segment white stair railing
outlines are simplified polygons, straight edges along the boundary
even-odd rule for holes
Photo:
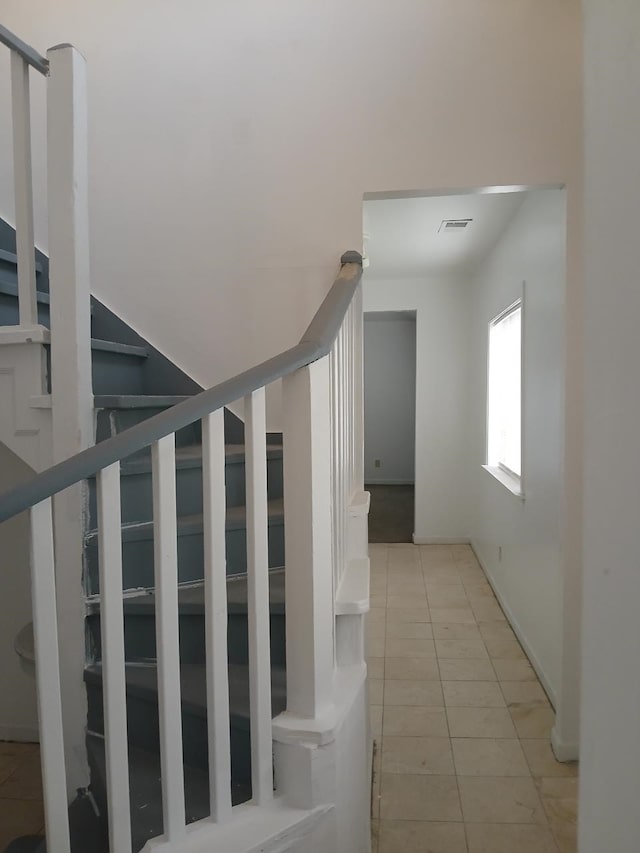
[[[300,734],[303,744],[324,726],[336,709],[335,683],[340,662],[336,647],[336,597],[349,575],[349,511],[355,495],[362,491],[361,344],[360,255],[348,252],[332,288],[298,346],[58,464],[0,498],[0,523],[26,508],[31,512],[33,596],[47,837],[54,853],[68,853],[61,697],[57,643],[56,566],[52,544],[51,498],[95,475],[98,486],[99,569],[103,660],[103,702],[111,853],[130,853],[129,799],[119,472],[120,460],[147,447],[151,447],[161,774],[164,835],[147,843],[148,849],[173,851],[201,836],[204,845],[215,844],[220,832],[254,823],[255,810],[274,810],[286,802],[309,809],[314,807],[311,783],[295,787],[285,770],[274,786],[274,732],[293,726],[284,739],[291,745]],[[203,438],[203,500],[207,702],[211,816],[186,830],[179,644],[175,432],[200,419]],[[249,675],[252,800],[231,808],[230,712],[226,638],[225,465],[223,407],[243,397],[245,402]],[[277,379],[283,379],[283,418],[287,709],[277,727],[272,724],[265,387]]]

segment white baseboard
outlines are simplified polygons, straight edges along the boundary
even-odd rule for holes
[[[365,488],[370,485],[414,485],[415,481],[412,479],[369,479],[368,477],[365,483]]]
[[[523,649],[534,669],[554,709],[557,703],[556,694],[542,666],[509,606],[501,594],[476,545],[472,540],[470,544],[479,563],[484,572],[491,587]]]
[[[0,741],[35,742],[39,742],[39,731],[37,725],[32,726],[12,725],[0,725]]]
[[[575,743],[562,741],[558,734],[555,725],[551,734],[551,743],[554,754],[559,762],[563,762],[577,761],[579,758],[579,744]]]
[[[428,544],[441,545],[470,544],[470,540],[468,536],[449,536],[445,537],[439,536],[426,536],[421,534],[413,533],[413,543],[417,545],[430,545]]]

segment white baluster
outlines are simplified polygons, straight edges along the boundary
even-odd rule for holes
[[[43,783],[47,849],[59,853],[70,853],[70,845],[65,778],[65,767],[56,604],[52,514],[51,499],[46,500],[32,507],[30,512],[31,530],[31,572],[34,645],[36,667],[41,760]]]
[[[268,516],[267,493],[265,391],[263,387],[245,398],[246,505],[249,651],[252,782],[253,801],[260,805],[273,798],[270,647],[268,551]]]
[[[104,721],[105,726],[108,814],[110,848],[113,853],[131,853],[131,839],[127,728],[122,567],[120,464],[116,462],[98,473],[97,480],[97,496],[99,543],[100,609],[101,621]]]
[[[287,711],[300,717],[315,718],[331,703],[334,660],[334,598],[331,568],[331,407],[329,356],[283,378],[283,420],[286,587]]]
[[[364,490],[364,382],[363,367],[364,363],[363,352],[363,303],[362,284],[359,283],[356,293],[356,339],[355,343],[356,365],[356,384],[354,392],[355,420],[355,426],[354,430],[356,453],[355,475],[356,481],[356,491]]]
[[[216,822],[227,821],[231,814],[231,763],[227,633],[226,551],[225,544],[225,450],[223,409],[204,418],[202,422],[203,472],[204,577],[205,613],[207,660],[207,710],[209,745],[209,767],[211,815]]]
[[[15,203],[16,246],[18,263],[18,285],[19,321],[21,326],[31,327],[37,324],[36,280],[32,180],[29,69],[27,62],[17,53],[12,50],[11,56],[14,179]]]
[[[170,842],[176,842],[185,836],[184,774],[183,770],[179,644],[176,493],[175,450],[175,435],[171,434],[153,443],[152,450],[154,548],[154,558],[156,601],[156,640],[158,665],[158,688],[164,831],[165,838]]]

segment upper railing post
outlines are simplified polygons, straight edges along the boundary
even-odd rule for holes
[[[325,357],[283,378],[283,431],[286,583],[287,710],[290,714],[313,719],[332,702],[334,664],[334,603],[331,538],[331,423],[329,358]]]
[[[18,270],[19,322],[22,327],[31,327],[37,324],[36,278],[33,210],[30,107],[29,64],[18,52],[11,50],[11,61],[14,179],[15,203],[16,247]]]
[[[48,81],[47,106],[48,227],[49,231],[52,397],[53,462],[61,462],[93,445],[93,404],[91,378],[88,200],[88,148],[85,59],[70,45],[60,45],[47,51],[50,74]],[[84,653],[84,608],[82,584],[82,550],[79,544],[83,539],[84,490],[82,481],[55,496],[54,510],[56,567],[57,571],[62,685],[64,698],[64,721],[68,793],[88,783],[88,768],[83,733],[86,722],[86,698],[83,685]]]
[[[48,50],[50,73],[48,85],[47,117],[48,218],[50,262],[52,405],[55,461],[60,461],[92,444],[92,404],[90,326],[90,291],[88,205],[88,139],[85,59],[71,45],[61,45]]]

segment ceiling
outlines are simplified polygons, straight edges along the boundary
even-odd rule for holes
[[[481,261],[492,248],[523,201],[524,192],[502,192],[500,193],[452,195],[431,197],[366,200],[364,204],[364,231],[368,238],[365,243],[365,251],[370,263],[366,274],[370,278],[422,277],[428,275],[466,271]],[[443,220],[459,220],[472,219],[466,228],[449,231],[440,230]]]

